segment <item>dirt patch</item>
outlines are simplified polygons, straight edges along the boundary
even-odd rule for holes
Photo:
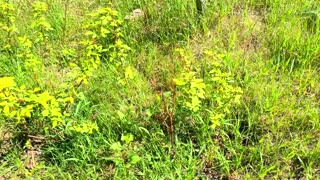
[[[10,151],[11,147],[10,139],[14,138],[13,137],[13,134],[11,132],[7,131],[3,131],[1,132],[0,133],[0,159],[0,161],[2,157]]]
[[[239,34],[243,37],[243,41],[241,42],[239,42],[239,48],[246,52],[251,53],[249,52],[254,52],[262,46],[262,39],[259,37],[263,37],[260,35],[264,32],[264,28],[263,17],[254,13],[249,13],[246,17],[242,17],[240,22],[242,26],[240,27],[245,31],[241,31],[243,32],[243,34],[241,33]]]
[[[263,16],[254,11],[249,11],[245,13],[241,12],[233,14],[235,15],[222,17],[220,21],[222,31],[227,34],[229,39],[229,43],[234,43],[236,48],[244,53],[251,53],[257,51],[262,45],[263,39],[260,37],[265,37],[261,34],[263,34],[265,30],[264,20]],[[237,34],[230,34],[235,32]]]
[[[215,47],[218,49],[222,49],[231,50],[237,54],[243,56],[251,56],[256,53],[261,52],[261,48],[263,48],[263,46],[266,29],[264,21],[264,16],[257,12],[253,11],[249,11],[245,13],[243,12],[237,12],[231,15],[221,16],[214,17],[216,22],[215,26],[208,30],[204,36],[201,34],[193,36],[191,43],[190,48],[197,59],[200,58],[203,51],[210,48]],[[264,53],[267,50],[263,50]]]

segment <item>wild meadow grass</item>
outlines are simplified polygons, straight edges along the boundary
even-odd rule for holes
[[[152,1],[148,0],[80,1],[45,0],[41,1],[15,0],[0,0],[0,131],[0,179],[202,179],[320,179],[320,105],[320,78],[319,74],[320,42],[320,3],[315,0],[249,0],[207,0],[203,7],[203,12],[199,13],[193,0]],[[126,16],[139,7],[144,15],[134,20],[125,20]]]

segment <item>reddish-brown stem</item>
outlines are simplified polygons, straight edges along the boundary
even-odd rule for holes
[[[174,114],[176,99],[176,94],[175,89],[174,82],[175,81],[171,80],[171,84],[170,85],[172,94],[171,95],[171,100],[170,104],[166,101],[166,97],[163,94],[163,92],[161,92],[163,107],[164,111],[166,115],[165,121],[168,117],[169,119],[169,126],[167,126],[169,132],[171,145],[174,145]],[[171,109],[170,107],[171,105]]]
[[[173,120],[174,115],[175,103],[176,96],[174,82],[175,81],[171,80],[171,89],[172,93],[171,98],[172,108],[170,112],[169,112],[168,108],[167,111],[169,116],[170,124],[170,136],[171,144],[174,145],[174,118]]]
[[[170,141],[173,146],[174,144],[174,135],[173,120],[173,111],[169,111],[168,105],[166,103],[165,108],[165,110],[169,118],[170,123],[169,126]]]

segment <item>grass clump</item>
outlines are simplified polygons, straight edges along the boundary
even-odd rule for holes
[[[254,1],[206,1],[200,13],[195,1],[115,1],[111,3],[104,1],[9,1],[0,0],[0,178],[19,179],[32,178],[95,179],[247,179],[319,179],[320,134],[319,109],[320,80],[318,76],[319,40],[319,20],[320,4],[316,1],[298,0]],[[136,8],[143,14],[137,18],[127,18]]]

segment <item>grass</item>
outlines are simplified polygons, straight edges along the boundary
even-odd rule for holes
[[[11,76],[15,77],[17,84],[32,88],[39,87],[43,91],[56,92],[69,82],[63,74],[69,71],[68,63],[83,57],[85,53],[78,43],[85,34],[84,25],[90,17],[85,15],[100,8],[111,7],[117,10],[121,19],[138,7],[146,14],[138,20],[125,20],[122,24],[123,40],[131,49],[120,66],[102,58],[102,63],[89,80],[87,85],[81,84],[75,89],[80,93],[70,110],[73,119],[78,123],[92,121],[98,126],[98,130],[91,133],[76,133],[66,127],[58,126],[56,133],[43,133],[39,124],[39,130],[25,136],[23,128],[5,116],[4,110],[0,106],[0,179],[60,179],[252,179],[320,179],[320,117],[319,113],[320,93],[319,62],[320,52],[320,2],[311,0],[237,1],[225,0],[207,1],[203,15],[198,16],[195,1],[156,1],[136,0],[132,1],[116,0],[109,5],[109,1],[66,1],[53,0],[44,2],[49,6],[44,16],[53,29],[45,33],[46,41],[33,45],[31,50],[44,65],[44,70],[28,68],[21,59],[17,59],[14,53],[20,50],[2,48],[0,56],[0,77]],[[172,80],[193,72],[206,84],[205,99],[199,98],[201,102],[198,111],[191,111],[186,107],[191,91],[186,86],[172,85]],[[36,21],[29,0],[1,1],[2,5],[9,1],[19,10],[12,13],[16,16],[15,24],[20,33],[34,40],[37,36],[36,31],[29,25]],[[211,81],[210,69],[215,67],[214,63],[220,63],[219,70],[225,73],[231,77],[222,83]],[[240,87],[243,92],[238,104],[231,103],[234,87]],[[0,33],[2,47],[14,40],[2,29]],[[174,145],[170,141],[170,118],[174,119]],[[223,114],[223,118],[211,119],[212,112]],[[0,22],[8,22],[0,12]],[[218,104],[217,96],[222,100],[222,108]],[[190,69],[186,68],[189,61],[192,65]],[[27,142],[31,142],[31,148],[26,146]],[[213,55],[206,55],[207,51],[211,51]],[[177,53],[177,48],[185,54]],[[219,123],[213,128],[213,123]]]

